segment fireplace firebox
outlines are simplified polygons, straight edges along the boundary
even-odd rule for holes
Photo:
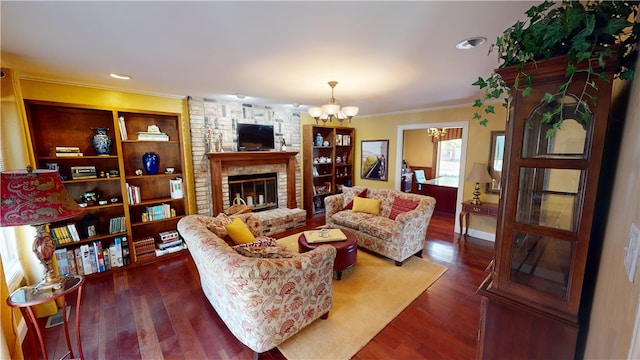
[[[252,207],[255,212],[278,208],[277,179],[277,173],[265,173],[263,174],[237,175],[228,177],[229,193],[229,200],[232,205],[239,199],[244,200],[247,205]]]

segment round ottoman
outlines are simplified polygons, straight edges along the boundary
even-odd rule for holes
[[[312,250],[321,245],[331,245],[335,247],[337,251],[333,269],[337,272],[337,280],[341,280],[342,271],[350,268],[355,265],[357,256],[357,241],[355,235],[348,231],[342,230],[347,239],[342,241],[336,241],[313,243],[308,243],[303,232],[298,238],[299,252],[302,253]]]

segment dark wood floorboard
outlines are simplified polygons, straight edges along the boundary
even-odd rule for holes
[[[85,359],[252,359],[252,351],[237,341],[207,301],[200,287],[197,271],[188,253],[178,255],[129,269],[87,278],[81,306],[81,329]],[[354,360],[389,359],[473,359],[476,353],[478,324],[480,315],[480,298],[475,291],[486,275],[485,269],[493,255],[493,243],[473,238],[458,242],[454,233],[454,217],[434,214],[429,227],[423,257],[449,268],[444,275],[402,312],[354,356]],[[49,357],[58,358],[63,355],[66,347],[62,326],[44,330]],[[279,350],[275,349],[261,355],[261,359],[284,359]],[[324,223],[322,216],[308,220],[307,227],[314,228]],[[34,352],[27,339],[23,345],[26,358],[31,358]],[[71,309],[70,322],[75,321],[75,309]],[[303,228],[276,236],[281,237],[303,230]],[[75,331],[71,328],[71,335],[75,338]],[[43,326],[46,319],[41,319]]]

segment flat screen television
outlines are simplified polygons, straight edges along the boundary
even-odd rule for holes
[[[273,125],[245,124],[241,123],[237,125],[238,151],[250,151],[273,150],[275,141],[274,136],[274,129]]]

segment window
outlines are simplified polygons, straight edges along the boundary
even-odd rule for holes
[[[16,233],[16,227],[2,227],[0,230],[0,256],[2,260],[5,276],[5,280],[8,286],[10,292],[18,288],[24,276],[23,270],[19,260]],[[4,170],[3,159],[3,155],[7,153],[0,146],[0,171]]]
[[[462,143],[462,139],[452,139],[450,140],[442,140],[438,141],[438,151],[436,169],[436,177],[459,177],[460,169],[460,163]]]

